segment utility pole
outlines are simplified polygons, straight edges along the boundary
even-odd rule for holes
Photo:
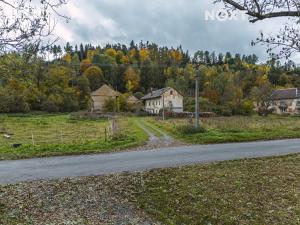
[[[196,72],[196,79],[195,96],[195,128],[198,129],[200,128],[200,118],[198,117],[200,117],[199,113],[200,115],[199,102],[199,80],[201,73],[200,75],[200,71],[199,68]]]

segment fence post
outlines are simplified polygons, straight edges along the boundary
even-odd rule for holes
[[[32,144],[34,147],[35,145],[34,136],[33,132],[31,132]]]
[[[105,126],[105,143],[107,140],[107,128]]]
[[[63,143],[63,132],[61,128],[61,143]]]

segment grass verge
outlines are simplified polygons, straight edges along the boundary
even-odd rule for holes
[[[147,120],[170,135],[184,142],[192,144],[228,143],[231,142],[241,142],[263,140],[298,138],[300,137],[300,117],[285,117],[271,116],[266,118],[257,116],[253,117],[229,117],[207,118],[202,119],[202,126],[206,132],[186,133],[180,132],[182,127],[192,122],[185,119],[169,119],[165,121],[157,120],[149,117]]]

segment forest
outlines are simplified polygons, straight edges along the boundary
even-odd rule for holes
[[[120,92],[134,94],[139,99],[151,89],[156,89],[168,86],[173,87],[182,93],[185,97],[185,111],[194,111],[194,98],[195,74],[197,69],[201,71],[200,82],[200,103],[201,111],[214,112],[220,115],[248,115],[254,112],[254,102],[261,103],[265,101],[272,90],[276,88],[287,87],[300,87],[300,68],[292,61],[283,62],[278,60],[272,59],[262,63],[256,55],[245,55],[204,51],[198,51],[193,55],[186,51],[180,46],[175,48],[161,47],[154,43],[142,42],[137,44],[132,41],[129,45],[115,44],[108,44],[102,47],[89,44],[82,44],[73,46],[68,43],[64,46],[54,45],[48,48],[46,54],[34,54],[14,52],[3,54],[0,58],[0,113],[12,113],[36,111],[59,112],[69,112],[81,110],[88,110],[90,106],[90,93],[104,84],[108,84]]]

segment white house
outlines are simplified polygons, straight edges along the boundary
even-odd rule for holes
[[[163,107],[168,110],[174,112],[183,112],[183,95],[178,92],[173,88],[168,87],[154,91],[152,91],[141,99],[145,102],[145,111],[152,114],[159,114]]]
[[[273,109],[276,114],[300,114],[300,90],[297,88],[290,88],[286,89],[282,89],[274,90],[271,95],[269,99],[270,99],[270,108]]]

